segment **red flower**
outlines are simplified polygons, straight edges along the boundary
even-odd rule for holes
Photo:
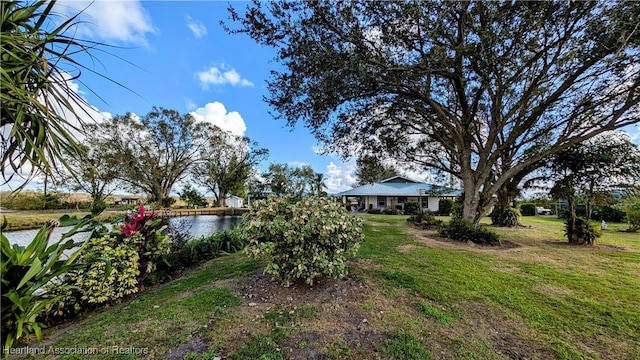
[[[138,209],[135,215],[131,214],[127,216],[124,223],[120,227],[122,231],[127,237],[131,237],[142,230],[147,220],[155,217],[155,213],[145,214],[145,209],[142,204]]]

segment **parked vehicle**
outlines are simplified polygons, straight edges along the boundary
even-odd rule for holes
[[[536,213],[539,215],[552,215],[552,213],[553,213],[551,209],[549,209],[542,207],[536,207]]]

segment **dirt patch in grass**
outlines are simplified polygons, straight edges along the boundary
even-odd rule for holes
[[[425,246],[431,248],[437,247],[444,248],[453,248],[477,250],[481,250],[485,251],[492,250],[508,250],[522,247],[523,246],[512,241],[504,240],[502,241],[502,245],[498,246],[485,246],[471,242],[465,242],[452,240],[447,238],[439,237],[435,231],[427,231],[414,228],[410,228],[408,233],[414,237],[416,241]],[[399,249],[402,253],[404,251]]]
[[[180,345],[175,349],[171,350],[165,357],[166,360],[182,360],[186,355],[191,354],[201,354],[205,353],[209,350],[209,346],[198,336],[192,336],[189,341]]]
[[[233,287],[233,291],[245,300],[238,308],[231,310],[235,317],[234,323],[228,330],[233,335],[229,337],[230,341],[223,347],[222,355],[229,355],[243,345],[249,338],[272,331],[274,327],[288,329],[288,336],[279,346],[283,354],[293,359],[324,358],[337,335],[350,348],[355,345],[366,353],[373,351],[374,340],[366,341],[362,331],[377,332],[366,329],[368,313],[362,308],[362,303],[366,300],[371,289],[369,285],[359,277],[352,275],[342,279],[322,279],[311,286],[301,283],[286,287],[274,281],[260,270],[247,277]]]
[[[366,224],[375,227],[387,227],[392,226],[394,225],[386,223],[373,221],[372,220],[368,220],[367,219]]]

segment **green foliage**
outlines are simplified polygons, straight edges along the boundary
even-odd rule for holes
[[[291,197],[281,198],[272,197],[266,201],[257,201],[249,213],[245,215],[239,227],[249,244],[246,250],[248,255],[252,257],[267,256],[270,260],[264,272],[271,274],[273,278],[286,284],[298,279],[301,279],[312,285],[315,278],[324,276],[334,278],[338,278],[347,274],[346,255],[355,253],[364,238],[362,231],[362,219],[352,216],[337,202],[325,197],[308,197],[296,202]]]
[[[226,229],[218,232],[213,236],[214,242],[216,246],[217,251],[224,253],[233,253],[241,250],[246,246],[246,241],[242,234],[238,231],[233,229]]]
[[[452,219],[462,218],[463,209],[463,205],[462,202],[456,202],[458,201],[454,202],[451,208],[451,212],[450,215]]]
[[[79,155],[81,151],[74,138],[73,131],[82,131],[82,110],[88,106],[85,100],[69,85],[69,81],[77,80],[82,70],[96,73],[93,67],[86,67],[76,59],[83,58],[91,62],[95,60],[91,52],[102,47],[102,43],[77,39],[78,13],[60,22],[54,10],[57,1],[26,1],[6,0],[1,2],[2,10],[0,53],[2,65],[0,84],[2,90],[0,118],[2,150],[0,166],[3,175],[23,172],[26,164],[32,165],[33,171],[39,170],[50,175],[58,162],[66,165],[62,153]],[[74,124],[77,119],[80,123]]]
[[[438,226],[442,224],[442,220],[436,219],[434,215],[430,211],[426,211],[421,214],[413,215],[407,218],[407,222],[413,223],[415,225],[421,225],[425,227]]]
[[[88,130],[94,144],[102,150],[101,158],[117,165],[119,179],[126,183],[128,187],[140,189],[148,194],[150,202],[165,207],[170,207],[175,200],[169,196],[174,184],[185,175],[200,155],[199,150],[203,147],[205,132],[211,126],[203,122],[197,122],[192,115],[180,113],[174,110],[154,106],[147,114],[139,118],[131,113],[121,116],[115,116],[107,120],[89,125]]]
[[[499,226],[513,227],[519,224],[520,214],[519,210],[512,208],[505,208],[495,207],[492,212],[490,216],[492,220],[492,225]]]
[[[360,186],[361,185],[372,184],[382,180],[390,178],[399,174],[399,172],[391,166],[381,163],[379,154],[373,155],[368,155],[360,155],[356,161],[356,166],[355,175],[358,180],[356,184]]]
[[[179,193],[180,199],[187,203],[189,207],[194,206],[206,206],[207,204],[206,199],[194,188],[188,184],[184,186],[183,191]]]
[[[58,194],[54,192],[48,192],[46,195],[41,192],[25,191],[23,192],[13,193],[7,196],[3,196],[2,201],[2,206],[8,209],[17,210],[33,210],[56,209],[60,209],[64,208],[64,205]]]
[[[440,226],[437,233],[441,236],[460,241],[469,241],[484,245],[500,245],[501,243],[497,234],[485,227],[474,225],[461,218],[452,218],[450,222]]]
[[[637,209],[631,209],[626,212],[626,220],[629,224],[629,227],[627,231],[632,232],[636,232],[640,230],[640,208],[635,208]]]
[[[428,349],[424,344],[424,343],[411,334],[403,332],[400,332],[393,335],[386,343],[385,353],[390,359],[425,360],[430,358],[430,353]]]
[[[295,198],[300,199],[306,195],[311,194],[316,194],[319,186],[317,177],[315,172],[308,164],[300,167],[292,167],[287,164],[277,163],[272,163],[269,167],[267,171],[261,174],[265,181],[255,188],[256,197],[264,198],[264,192],[270,192],[278,196],[292,196]]]
[[[393,207],[389,206],[384,209],[384,214],[389,215],[396,215],[400,214],[400,211]]]
[[[417,215],[421,213],[421,206],[418,202],[412,201],[411,201],[404,204],[404,214],[407,215]]]
[[[169,261],[173,267],[187,267],[195,265],[201,262],[209,260],[224,254],[230,254],[241,250],[246,246],[246,242],[241,233],[236,230],[222,230],[211,236],[192,239],[172,248],[172,251],[169,257]]]
[[[94,202],[92,208],[91,206],[91,211],[92,215],[96,216],[101,213],[108,208],[108,204],[103,200],[99,200],[95,202]]]
[[[194,181],[212,192],[216,198],[217,206],[221,207],[226,205],[226,195],[231,194],[242,196],[246,193],[246,183],[252,171],[268,154],[268,149],[259,148],[257,142],[252,142],[249,138],[235,135],[216,127],[211,127],[205,134],[205,144],[200,151],[201,161],[196,163],[192,170]]]
[[[520,211],[522,216],[535,216],[536,214],[536,205],[531,203],[522,203],[524,204],[520,204]]]
[[[118,301],[143,289],[145,280],[156,271],[158,263],[165,261],[170,249],[169,235],[164,234],[165,227],[162,222],[155,214],[146,212],[142,205],[137,211],[127,214],[120,226],[116,226],[110,231],[87,241],[80,260],[88,265],[67,274],[63,280],[63,284],[73,284],[76,290],[63,299],[63,304],[59,304],[50,308],[48,316],[54,317],[79,310],[76,304],[83,308]],[[68,305],[74,305],[75,309],[69,310]]]
[[[437,213],[440,215],[444,216],[448,216],[451,214],[454,201],[450,199],[440,199],[438,203],[438,209]]]
[[[11,348],[14,341],[26,336],[31,332],[35,332],[37,338],[40,339],[42,323],[38,320],[38,316],[44,307],[58,301],[60,297],[42,290],[51,281],[81,266],[77,260],[82,250],[82,247],[65,256],[64,252],[71,249],[76,245],[70,237],[79,232],[84,231],[84,227],[92,221],[88,217],[77,223],[70,231],[62,235],[60,240],[49,245],[50,235],[58,223],[51,221],[41,228],[28,246],[10,245],[8,240],[4,234],[0,233],[1,251],[1,263],[0,267],[2,295],[2,342],[5,349]],[[5,218],[1,229],[6,229],[7,223]]]
[[[68,275],[66,280],[68,284],[75,284],[79,291],[77,295],[80,301],[89,305],[113,302],[132,294],[138,292],[138,279],[140,275],[139,263],[140,256],[136,248],[139,239],[127,237],[119,237],[114,234],[107,234],[101,237],[88,240],[86,248],[81,257],[82,261],[88,263],[87,267],[73,272]],[[106,261],[97,262],[100,258]],[[72,301],[68,298],[67,302]]]
[[[619,223],[623,222],[626,214],[625,211],[608,206],[599,206],[594,208],[592,214],[592,219],[597,220],[604,220],[608,222],[614,222]]]
[[[597,238],[599,238],[602,234],[601,230],[597,227],[589,223],[589,221],[582,217],[575,217],[575,221],[576,222],[572,223],[569,218],[565,224],[565,231],[564,233],[567,237],[570,243],[575,244],[593,244]]]

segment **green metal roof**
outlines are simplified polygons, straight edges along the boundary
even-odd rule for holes
[[[408,182],[404,183],[394,182],[380,182],[361,186],[336,194],[340,196],[418,196],[422,190],[422,196],[445,196],[452,197],[461,195],[462,191],[458,189],[454,189],[426,183],[418,182]]]

